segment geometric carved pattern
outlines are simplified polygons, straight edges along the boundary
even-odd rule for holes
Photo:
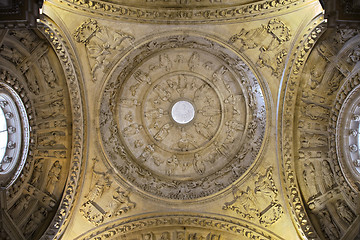
[[[100,116],[100,129],[105,153],[122,177],[146,192],[163,198],[176,199],[193,199],[210,195],[226,187],[240,177],[256,159],[264,138],[266,115],[264,98],[261,87],[254,74],[238,54],[218,43],[207,38],[183,33],[177,33],[147,41],[139,46],[118,64],[106,85],[101,103]],[[185,124],[175,121],[171,108],[179,101],[186,101],[194,107],[194,117],[190,122]]]

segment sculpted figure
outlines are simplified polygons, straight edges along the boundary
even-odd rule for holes
[[[306,163],[304,164],[303,177],[304,181],[309,190],[311,196],[316,195],[318,191],[316,185],[315,172],[315,168],[313,164],[313,163],[306,164]]]
[[[22,198],[18,200],[12,213],[13,218],[14,217],[18,217],[20,213],[28,207],[30,199],[30,195],[26,194],[28,195],[26,195]]]
[[[106,173],[100,172],[93,170],[94,175],[95,173],[95,178],[98,178],[94,185],[90,190],[86,198],[91,201],[94,201],[96,198],[101,197],[105,190],[109,188],[110,187],[112,182],[110,180],[108,176],[106,176]]]
[[[120,188],[117,188],[115,193],[112,197],[112,201],[110,202],[108,207],[109,207],[111,215],[119,215],[129,210],[130,209],[134,208],[136,204],[134,202],[130,201],[129,194],[128,192],[123,191],[122,192]]]
[[[329,163],[328,161],[324,160],[322,163],[322,172],[325,185],[326,188],[330,189],[334,184],[334,176]]]
[[[351,224],[354,220],[355,216],[354,215],[348,207],[343,201],[339,200],[336,203],[336,207],[339,215],[343,220],[349,224]]]
[[[55,185],[60,179],[60,175],[61,169],[62,168],[59,162],[60,161],[55,161],[48,174],[48,179],[46,187],[46,191],[51,194],[54,191]]]
[[[28,235],[32,234],[39,226],[47,216],[48,213],[46,209],[42,207],[39,210],[34,212],[31,216],[29,220],[25,226],[24,233],[25,236]]]
[[[333,223],[331,217],[328,212],[328,211],[325,210],[319,214],[321,214],[320,222],[322,226],[322,227],[329,238],[329,239],[334,240],[336,240],[340,238],[338,230],[336,227]]]

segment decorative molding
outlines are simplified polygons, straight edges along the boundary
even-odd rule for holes
[[[323,17],[321,15],[316,18],[308,25],[304,34],[302,34],[304,41],[301,40],[298,44],[297,50],[291,55],[288,64],[289,67],[285,70],[284,81],[283,86],[281,90],[282,102],[280,105],[282,114],[279,121],[280,126],[278,134],[279,138],[281,156],[282,182],[283,180],[285,190],[293,221],[300,235],[307,238],[315,239],[319,238],[312,225],[309,216],[308,216],[302,199],[302,195],[299,187],[295,168],[294,135],[294,117],[293,113],[295,108],[297,90],[298,90],[300,73],[314,45],[324,31],[325,29]]]
[[[239,220],[232,218],[214,215],[200,214],[202,215],[183,213],[174,213],[172,214],[147,215],[122,219],[100,226],[76,238],[76,240],[86,240],[95,239],[99,240],[106,239],[116,236],[132,236],[133,232],[147,233],[152,230],[161,229],[164,231],[179,227],[187,229],[193,227],[197,229],[208,229],[208,231],[215,232],[222,235],[231,234],[230,236],[234,237],[237,236],[242,239],[244,238],[249,239],[284,239],[274,234],[267,229],[258,227],[246,221]]]
[[[227,22],[242,21],[256,17],[276,13],[282,10],[286,11],[288,8],[303,4],[308,4],[308,2],[301,0],[279,0],[263,1],[255,3],[231,7],[204,8],[186,9],[156,8],[158,9],[150,8],[134,7],[111,3],[99,0],[92,1],[70,0],[52,0],[61,5],[66,5],[76,9],[82,10],[100,16],[129,21],[155,23],[188,24],[218,22]]]
[[[72,114],[72,151],[71,156],[70,169],[61,202],[55,215],[50,225],[40,239],[58,239],[60,238],[68,223],[73,209],[73,205],[76,200],[76,196],[79,192],[78,190],[84,164],[83,158],[84,148],[86,119],[84,115],[82,91],[81,83],[79,78],[80,74],[79,73],[67,42],[57,25],[47,18],[43,18],[39,27],[40,30],[45,36],[52,46],[60,61],[66,78],[69,91]]]

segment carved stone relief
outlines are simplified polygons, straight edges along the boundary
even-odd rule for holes
[[[222,240],[245,239],[283,239],[266,229],[261,229],[247,221],[241,221],[237,219],[214,215],[210,216],[205,214],[185,214],[176,214],[169,216],[169,214],[162,214],[133,217],[134,218],[119,219],[110,223],[100,226],[89,232],[78,237],[77,240],[99,239],[110,239],[163,240],[167,239],[172,240]]]
[[[91,67],[91,71],[93,82],[100,78],[107,69],[108,65],[112,62],[114,56],[124,49],[132,44],[134,40],[134,37],[127,33],[118,31],[111,30],[110,28],[99,25],[96,20],[89,19],[78,27],[74,35],[76,41],[85,44],[89,60]]]
[[[250,18],[261,17],[265,14],[269,14],[283,10],[285,11],[291,6],[301,5],[301,1],[291,0],[274,0],[254,2],[249,2],[249,4],[239,1],[233,1],[229,4],[223,0],[203,0],[203,2],[209,2],[205,5],[197,0],[174,0],[169,4],[169,1],[163,1],[167,3],[162,3],[162,7],[156,8],[151,8],[155,1],[150,0],[145,2],[149,7],[144,7],[144,1],[140,3],[134,4],[139,6],[138,8],[127,1],[117,4],[111,1],[103,0],[84,1],[80,0],[64,0],[53,2],[56,4],[65,5],[101,16],[107,16],[118,20],[139,22],[183,24],[214,22],[244,21]],[[191,4],[193,8],[187,9],[186,7]],[[180,6],[184,6],[184,9],[176,9]],[[175,7],[164,6],[164,4],[168,4]],[[217,8],[212,7],[216,4]],[[200,4],[204,6],[196,6]]]
[[[234,211],[243,218],[258,222],[262,225],[266,227],[271,225],[277,222],[281,217],[283,213],[283,208],[279,202],[278,194],[278,190],[274,183],[273,176],[272,167],[269,167],[265,173],[259,174],[259,176],[253,180],[255,186],[248,186],[244,192],[244,190],[240,190],[236,187],[233,188],[233,195],[234,199],[230,202],[226,202],[223,207],[224,210],[230,210]]]
[[[224,188],[239,178],[254,161],[259,152],[264,136],[266,113],[263,91],[256,77],[242,59],[238,55],[219,44],[206,38],[184,34],[176,34],[146,42],[140,45],[115,68],[115,72],[106,85],[101,103],[100,116],[101,121],[100,130],[105,153],[121,176],[145,192],[164,198],[177,199],[194,199],[212,194]],[[185,121],[177,119],[185,113]],[[183,104],[187,106],[183,109],[179,106]]]
[[[280,75],[284,65],[284,61],[287,54],[287,50],[282,44],[290,40],[291,35],[290,30],[281,20],[274,18],[269,21],[267,25],[263,25],[260,27],[246,31],[243,27],[240,32],[234,35],[229,39],[229,43],[234,44],[239,47],[240,51],[244,51],[250,49],[259,49],[260,52],[259,57],[257,64],[260,68],[265,66],[271,69],[272,75],[276,76]]]
[[[129,192],[125,191],[124,189],[113,182],[113,178],[111,173],[99,171],[95,169],[98,161],[97,159],[93,159],[92,176],[91,182],[93,183],[90,187],[90,191],[86,194],[85,199],[86,201],[81,205],[80,212],[83,216],[83,217],[96,226],[103,223],[105,219],[110,219],[121,215],[125,213],[134,208],[135,208],[136,204],[130,200]]]
[[[0,82],[11,86],[18,93],[26,108],[26,114],[29,120],[30,130],[30,140],[23,148],[29,150],[22,168],[16,173],[17,178],[11,185],[0,191],[7,198],[0,201],[7,203],[1,206],[4,212],[1,217],[7,224],[1,224],[0,228],[7,226],[5,231],[14,239],[32,239],[39,238],[54,217],[62,198],[65,184],[69,171],[71,146],[72,142],[72,134],[76,133],[71,131],[72,120],[69,94],[75,94],[75,88],[69,93],[67,87],[66,79],[61,71],[61,64],[50,46],[33,31],[25,30],[14,30],[8,31],[3,40],[0,56],[2,67],[9,70],[1,70]],[[8,131],[12,133],[19,130],[11,126]],[[16,146],[12,142],[10,147]]]
[[[288,186],[291,195],[301,194],[304,201],[305,208],[300,201],[293,201],[294,207],[298,213],[298,222],[306,236],[313,238],[340,239],[347,231],[350,223],[354,220],[354,211],[358,202],[358,191],[354,183],[357,173],[356,160],[358,155],[357,144],[358,129],[356,100],[358,82],[359,84],[357,69],[352,61],[345,60],[356,50],[358,43],[355,39],[357,34],[351,31],[340,31],[328,30],[316,45],[308,37],[308,45],[304,44],[303,51],[298,56],[298,60],[293,60],[295,68],[288,73],[287,92],[285,96],[286,106],[283,110],[285,114],[295,111],[296,118],[285,117],[283,121],[284,135],[284,145],[283,153],[285,170],[288,175],[285,182],[292,182],[295,174],[300,187]],[[309,220],[303,220],[306,214],[310,214],[314,230],[307,224]],[[288,141],[292,142],[294,148],[295,156],[291,156]],[[321,33],[321,27],[314,29],[311,38],[316,39],[316,33]],[[346,171],[340,165],[352,168],[353,176]],[[294,159],[294,172],[290,171],[292,163],[291,157]],[[312,212],[306,213],[307,207]],[[290,123],[296,119],[295,124]]]

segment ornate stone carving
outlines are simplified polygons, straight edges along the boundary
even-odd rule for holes
[[[257,221],[262,225],[266,227],[271,225],[278,221],[283,213],[283,208],[279,202],[278,197],[278,190],[275,185],[272,175],[272,167],[269,167],[263,175],[259,175],[254,181],[254,186],[248,186],[245,191],[241,191],[236,187],[233,188],[233,194],[234,198],[231,202],[226,202],[223,207],[224,211],[229,209],[234,211],[242,217],[246,219],[253,219]]]
[[[340,234],[339,230],[334,223],[332,218],[329,212],[325,209],[319,214],[320,216],[320,223],[323,230],[326,234],[328,239],[334,240],[339,239],[341,235]]]
[[[59,60],[65,76],[67,87],[72,90],[68,92],[69,96],[73,121],[71,122],[72,130],[71,150],[68,169],[68,180],[64,187],[64,193],[59,201],[59,205],[50,224],[48,229],[44,233],[42,237],[45,238],[58,239],[61,235],[66,225],[75,198],[81,173],[83,167],[83,147],[84,129],[86,124],[86,120],[83,116],[83,104],[82,93],[78,78],[77,66],[73,64],[73,58],[74,54],[69,54],[69,48],[63,34],[56,28],[58,27],[46,18],[43,18],[39,27],[40,30],[51,44]],[[55,127],[69,127],[69,124],[61,118],[47,119],[41,122],[40,127],[54,126]],[[37,151],[44,153],[45,157],[52,153],[55,157],[62,158],[66,158],[66,152],[62,149],[57,149],[53,151]]]
[[[205,214],[198,215],[194,214],[175,214],[172,216],[165,214],[152,215],[147,217],[141,216],[135,218],[119,219],[98,227],[91,231],[79,237],[78,240],[87,240],[95,238],[100,240],[112,237],[121,237],[133,239],[167,239],[170,232],[172,239],[181,240],[210,240],[233,239],[281,239],[281,237],[274,234],[266,229],[257,227],[251,223],[232,218],[228,218],[221,216],[211,215],[211,217]]]
[[[282,88],[283,96],[283,104],[281,122],[282,129],[281,133],[282,138],[281,142],[282,162],[282,168],[284,176],[283,180],[285,184],[285,188],[290,206],[291,212],[294,213],[293,217],[299,232],[308,238],[317,239],[318,236],[307,214],[306,209],[302,200],[302,192],[299,187],[298,183],[300,176],[297,176],[297,171],[296,169],[299,165],[295,163],[305,164],[299,161],[299,157],[294,149],[300,146],[294,146],[295,144],[294,128],[295,128],[293,115],[297,101],[296,97],[299,85],[301,75],[299,74],[303,68],[305,62],[315,43],[324,31],[324,26],[321,24],[323,20],[322,16],[314,19],[307,29],[302,36],[307,36],[305,41],[296,43],[298,49],[295,54],[289,57],[289,68],[286,69],[284,75],[284,79],[286,79],[286,90]],[[307,117],[310,119],[314,118],[322,119],[327,116],[327,117],[324,121],[329,119],[329,114],[328,109],[321,109],[320,114],[310,111],[319,106],[311,105],[307,102],[304,106],[308,106],[307,113]],[[299,118],[299,127],[314,127],[316,131],[322,130],[322,126],[312,121],[306,120],[307,126],[302,126],[301,118]],[[317,151],[313,153],[317,156]],[[314,154],[310,151],[312,156]],[[322,154],[320,151],[320,157]]]
[[[337,200],[335,205],[336,207],[336,209],[340,218],[348,224],[350,225],[355,219],[355,215],[347,205],[344,201],[340,200]]]
[[[102,0],[94,0],[90,2],[79,0],[62,0],[59,4],[65,4],[74,8],[97,14],[102,16],[106,15],[116,19],[127,20],[125,21],[148,22],[183,24],[202,23],[206,22],[237,21],[257,17],[287,9],[291,6],[302,4],[298,1],[294,0],[277,0],[263,1],[256,3],[242,5],[238,4],[232,7],[229,7],[225,5],[214,8],[206,7],[191,9],[179,9],[163,8],[155,9],[129,6],[107,2]],[[176,1],[185,3],[190,0],[176,0]],[[214,3],[220,0],[213,0]]]
[[[46,186],[46,191],[51,194],[53,192],[57,182],[60,180],[60,173],[62,168],[59,162],[60,161],[55,161],[49,171],[48,174]]]
[[[122,176],[146,192],[163,198],[178,199],[192,199],[209,195],[226,187],[244,172],[256,158],[263,140],[266,117],[264,97],[260,86],[254,75],[240,57],[223,46],[206,38],[184,34],[178,34],[151,40],[140,45],[120,62],[127,63],[115,67],[115,71],[110,80],[106,85],[101,103],[100,115],[101,121],[100,129],[105,152]],[[208,70],[207,62],[211,62],[212,70]],[[186,106],[184,114],[178,106]],[[185,114],[184,122],[179,117]],[[132,90],[136,84],[136,95]],[[212,53],[217,51],[217,57]],[[219,184],[212,185],[213,181]]]
[[[24,236],[28,236],[30,237],[35,230],[40,226],[47,216],[48,213],[46,209],[42,207],[32,213],[30,218],[24,227],[23,234],[24,232]]]
[[[244,28],[240,30],[240,32],[232,36],[229,40],[229,42],[234,44],[235,42],[240,41],[240,50],[243,51],[250,49],[258,48],[260,51],[259,60],[258,58],[257,65],[261,67],[265,66],[271,69],[274,76],[279,76],[280,73],[284,64],[284,58],[287,54],[286,49],[282,47],[282,43],[289,41],[291,36],[289,28],[281,21],[275,18],[269,21],[267,25],[263,25],[260,27],[246,31]]]
[[[107,67],[111,62],[114,56],[120,51],[124,49],[133,43],[134,37],[127,33],[119,31],[115,31],[103,26],[99,26],[96,20],[89,19],[77,28],[74,35],[76,41],[85,44],[87,51],[88,57],[90,62],[93,81],[95,81],[102,76],[104,71],[105,73]]]
[[[113,185],[113,181],[110,180],[111,176],[109,172],[104,172],[98,171],[94,169],[96,165],[97,159],[93,159],[94,163],[92,170],[93,177],[92,178],[92,182],[94,182],[85,198],[86,198],[86,202],[82,204],[80,209],[80,213],[90,222],[97,226],[105,221],[106,219],[119,216],[120,215],[127,212],[132,209],[137,205],[129,199],[129,192],[125,191],[121,187],[117,187]]]

